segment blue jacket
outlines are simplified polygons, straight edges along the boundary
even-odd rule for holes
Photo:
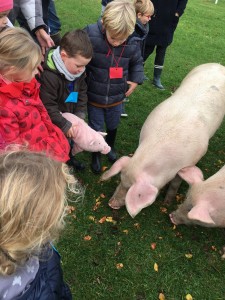
[[[60,256],[54,249],[51,258],[45,261],[38,261],[40,263],[38,272],[30,287],[22,296],[15,298],[15,300],[72,300],[72,296],[68,286],[64,283],[63,278],[62,270],[60,264]]]
[[[127,81],[131,81],[140,84],[144,81],[143,61],[140,46],[140,39],[131,36],[121,45],[117,47],[111,46],[107,41],[104,29],[100,20],[95,24],[89,25],[85,29],[88,34],[92,44],[94,52],[93,58],[87,66],[86,70],[87,74],[87,82],[88,90],[87,88],[88,102],[94,105],[105,107],[111,106],[121,102],[125,98],[125,94],[129,87],[128,86]],[[123,74],[122,78],[112,79],[109,78],[109,71],[110,67],[116,67],[118,62],[118,67],[123,67]]]

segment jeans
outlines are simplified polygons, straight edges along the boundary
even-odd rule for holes
[[[59,18],[58,18],[55,6],[54,0],[50,0],[50,2],[48,8],[48,25],[50,29],[50,34],[53,35],[57,33],[61,30],[61,23]]]

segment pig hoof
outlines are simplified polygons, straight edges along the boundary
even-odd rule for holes
[[[171,222],[175,225],[177,225],[175,221],[174,220],[172,212],[170,215],[169,213],[169,215]]]
[[[112,198],[108,203],[109,206],[113,209],[117,209],[117,210],[121,208],[123,205],[124,204],[120,204],[117,202],[119,201],[114,198]]]

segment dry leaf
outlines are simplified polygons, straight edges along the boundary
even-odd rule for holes
[[[128,230],[124,230],[122,231],[126,234],[128,234]]]
[[[92,237],[88,235],[83,238],[85,239],[83,240],[88,241],[92,239]]]
[[[167,213],[167,208],[163,207],[160,207],[160,211],[163,213]]]
[[[106,220],[106,216],[102,217],[99,221],[100,224],[101,222],[101,224],[105,222]]]
[[[176,225],[174,225],[173,228],[174,231],[176,229]]]
[[[213,251],[217,251],[217,248],[215,246],[211,246],[211,248]]]
[[[158,299],[161,300],[166,300],[165,295],[162,293],[160,293]]]
[[[102,166],[102,168],[101,169],[103,173],[107,168],[108,170],[108,167],[106,166]]]
[[[117,263],[116,266],[117,269],[122,269],[123,267],[123,263]]]
[[[187,300],[193,300],[193,296],[192,298],[191,294],[187,294],[185,298]]]
[[[185,257],[189,259],[190,259],[194,256],[193,255],[189,253],[190,254],[185,254]]]
[[[95,218],[93,216],[89,216],[88,219],[92,221],[95,221]]]
[[[156,263],[154,263],[154,269],[157,273],[158,271],[158,264]]]
[[[138,229],[140,229],[140,224],[139,223],[135,223],[134,226],[135,227]]]
[[[154,250],[155,250],[156,247],[156,243],[151,243],[151,249]]]
[[[106,196],[102,193],[100,196],[101,198],[105,198]]]

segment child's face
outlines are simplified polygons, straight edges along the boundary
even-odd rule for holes
[[[7,23],[8,23],[8,19],[7,17],[9,13],[9,9],[8,11],[0,12],[0,30],[6,27]]]
[[[90,62],[91,58],[86,58],[80,55],[76,55],[75,57],[69,57],[65,51],[63,50],[62,49],[61,56],[61,57],[63,61],[66,68],[71,74],[76,75],[84,71],[85,66]]]
[[[109,43],[111,45],[114,47],[117,47],[124,43],[128,37],[127,36],[125,37],[112,35],[114,34],[106,30],[106,36]]]
[[[138,12],[137,17],[142,24],[145,25],[151,20],[151,16],[153,16],[148,12],[144,13],[146,14],[139,13]]]
[[[11,82],[25,82],[29,83],[35,76],[37,73],[38,75],[38,69],[37,67],[31,71],[27,68],[23,70],[20,70],[13,68],[10,69],[3,74],[3,76]]]

